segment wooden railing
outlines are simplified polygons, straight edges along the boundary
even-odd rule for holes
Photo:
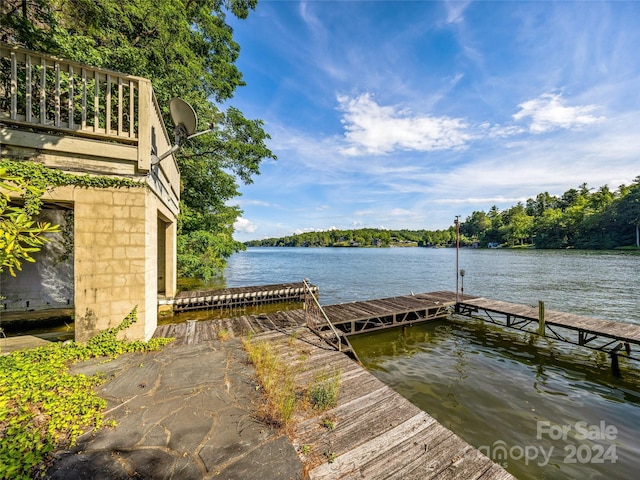
[[[141,122],[145,122],[151,112],[153,94],[149,80],[80,64],[5,44],[0,42],[0,121],[36,128],[61,131],[78,135],[127,143],[136,144],[140,136]]]
[[[307,327],[336,349],[342,351],[342,337],[338,331],[333,325],[327,316],[322,307],[319,303],[315,293],[312,288],[307,279],[303,280],[305,292],[304,306],[305,314],[305,319]]]

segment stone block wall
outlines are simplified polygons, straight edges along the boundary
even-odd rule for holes
[[[149,339],[157,326],[157,239],[158,205],[154,195],[147,188],[111,189],[74,189],[75,219],[74,266],[75,285],[76,341],[85,341],[100,331],[118,325],[133,308],[137,307],[138,321],[125,332],[125,337],[132,339]],[[171,245],[176,240],[169,239]]]

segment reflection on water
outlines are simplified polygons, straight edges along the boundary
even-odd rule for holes
[[[640,466],[640,377],[638,364],[623,366],[623,379],[611,376],[608,358],[599,353],[532,335],[509,331],[475,320],[457,317],[455,320],[418,325],[406,330],[396,329],[351,337],[351,342],[365,366],[375,375],[473,445],[500,463],[520,479],[625,478],[636,478],[636,471]],[[593,438],[583,438],[589,429]]]

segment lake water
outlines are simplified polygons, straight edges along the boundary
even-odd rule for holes
[[[559,479],[636,478],[640,465],[640,361],[627,366],[622,361],[623,379],[611,376],[608,357],[585,349],[463,318],[410,327],[406,332],[394,329],[350,338],[364,365],[375,375],[521,479]],[[467,294],[534,305],[541,299],[551,309],[640,324],[640,254],[633,252],[609,252],[460,249],[459,267],[465,270],[464,289]],[[456,290],[455,250],[415,248],[359,249],[252,248],[231,257],[225,278],[227,287],[301,281],[304,277],[319,286],[321,303],[328,304],[439,290]]]
[[[506,301],[536,305],[539,299],[545,301],[547,309],[563,311],[640,324],[640,252],[599,252],[571,250],[554,251],[544,250],[478,249],[461,249],[459,253],[459,268],[465,270],[464,285],[465,293]],[[227,287],[290,282],[300,282],[304,277],[320,287],[321,304],[331,304],[352,301],[442,290],[456,291],[455,249],[417,248],[250,248],[232,256],[225,274]]]

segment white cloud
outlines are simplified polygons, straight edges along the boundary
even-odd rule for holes
[[[234,224],[235,231],[239,232],[254,233],[257,229],[257,225],[249,220],[242,217],[239,217]]]
[[[521,110],[512,116],[516,120],[531,118],[531,123],[528,130],[532,133],[542,133],[560,128],[569,129],[602,121],[604,117],[597,117],[591,114],[598,107],[595,105],[571,106],[567,106],[565,101],[560,94],[545,93],[534,99],[526,101],[518,105]]]
[[[463,14],[464,12],[471,2],[469,1],[464,1],[464,2],[455,0],[457,1],[447,1],[445,4],[447,11],[447,23],[461,23],[464,19]]]
[[[308,2],[302,1],[299,5],[299,13],[304,22],[310,27],[315,30],[323,29],[323,25],[316,15],[308,8]]]
[[[426,115],[419,115],[396,106],[380,106],[368,92],[355,97],[338,96],[339,108],[343,113],[341,121],[345,129],[345,136],[348,146],[341,150],[343,154],[355,156],[366,154],[381,155],[397,150],[429,151],[453,149],[461,149],[472,136],[467,132],[468,126],[463,120],[445,116],[437,117]]]
[[[439,204],[451,204],[472,205],[479,204],[486,205],[510,203],[515,204],[519,202],[525,202],[528,197],[512,197],[496,196],[494,197],[480,197],[458,198],[437,198],[433,200],[434,203]]]
[[[389,213],[390,216],[394,217],[398,217],[413,216],[414,212],[411,211],[406,209],[398,208],[393,208]]]
[[[270,203],[265,201],[259,200],[250,200],[238,199],[234,201],[236,202],[235,203],[240,206],[255,206],[270,207],[274,206]]]
[[[523,127],[515,126],[508,126],[494,125],[489,128],[489,137],[508,137],[520,134],[526,131]]]

